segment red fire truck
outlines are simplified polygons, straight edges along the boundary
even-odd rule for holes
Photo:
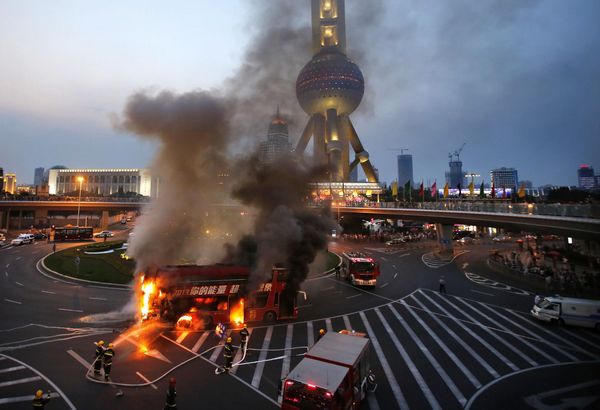
[[[237,325],[247,322],[263,320],[269,322],[281,319],[296,318],[298,313],[295,295],[288,295],[284,292],[287,270],[273,267],[269,281],[257,284],[255,289],[249,286],[250,269],[246,267],[220,264],[206,266],[190,265],[170,266],[158,269],[155,274],[144,277],[142,285],[143,302],[147,307],[142,306],[142,319],[161,318],[177,322],[184,326],[195,326],[202,323],[206,329],[217,323],[230,323]]]
[[[355,286],[376,286],[377,278],[380,273],[379,265],[375,260],[360,252],[348,252],[342,254],[342,265],[341,274]]]
[[[374,381],[370,368],[370,341],[364,334],[350,332],[340,333],[328,332],[309,350],[301,361],[288,375],[283,383],[282,402],[282,409],[287,410],[324,409],[337,410],[358,408],[368,391],[373,391],[372,385]]]

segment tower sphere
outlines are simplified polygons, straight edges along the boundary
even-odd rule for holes
[[[324,49],[310,60],[299,73],[296,83],[296,92],[298,100],[303,110],[310,115],[319,113],[324,114],[327,109],[335,108],[339,115],[348,115],[354,111],[360,103],[364,93],[364,78],[358,66],[341,53]]]

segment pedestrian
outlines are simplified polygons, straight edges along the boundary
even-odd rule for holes
[[[95,377],[100,375],[100,370],[102,367],[103,355],[105,350],[104,347],[104,341],[100,340],[99,342],[95,342],[96,347],[95,354],[94,369],[94,373]]]
[[[246,325],[245,324],[240,332],[240,348],[243,354],[247,353],[246,352],[247,343],[249,335]]]
[[[340,277],[340,267],[339,265],[335,267],[335,276],[338,280]]]
[[[104,242],[108,241],[107,240],[107,236],[105,233],[103,241]]]
[[[326,333],[326,331],[325,330],[321,328],[319,331],[319,335],[317,341],[321,339]]]
[[[541,302],[542,298],[539,294],[536,294],[534,300],[534,305],[538,305]]]
[[[48,391],[46,397],[43,397],[43,392],[41,389],[36,391],[32,404],[32,408],[35,409],[44,409],[46,404],[50,401],[50,391]]]
[[[111,370],[112,365],[112,361],[115,353],[114,352],[113,347],[114,347],[113,343],[109,343],[108,348],[104,351],[103,356],[103,361],[104,373],[105,381],[108,381]]]
[[[169,386],[166,395],[164,410],[170,410],[177,409],[176,400],[176,391],[175,387],[176,383],[176,379],[175,378],[171,378],[169,382]]]
[[[53,253],[57,252],[56,251],[56,242],[53,243],[53,247],[52,250],[53,248]]]
[[[223,353],[225,360],[225,364],[224,369],[226,373],[229,373],[229,371],[232,367],[233,354],[232,339],[231,337],[227,337],[223,352]]]
[[[439,280],[439,293],[443,294],[447,294],[446,289],[446,284],[444,275],[442,275]]]

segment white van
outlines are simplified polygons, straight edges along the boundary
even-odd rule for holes
[[[566,324],[580,326],[595,328],[600,332],[600,300],[594,300],[571,298],[557,296],[551,297],[544,297],[538,304],[533,306],[531,312],[534,317],[541,320],[562,325]]]
[[[34,235],[32,234],[20,234],[19,236],[11,241],[11,245],[18,245],[18,246],[22,245],[26,243],[30,243],[28,244],[34,243]]]

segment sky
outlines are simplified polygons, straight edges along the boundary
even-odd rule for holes
[[[600,6],[597,0],[455,0],[451,2],[435,0],[346,0],[348,56],[362,68],[367,88],[361,105],[350,117],[382,180],[389,183],[397,177],[396,156],[403,147],[413,156],[415,181],[443,181],[449,154],[466,143],[461,155],[464,171],[479,173],[489,183],[489,170],[501,166],[517,168],[520,179],[529,179],[535,184],[576,185],[578,165],[590,164],[600,173]],[[114,118],[121,115],[129,97],[138,91],[183,93],[194,90],[226,90],[261,85],[260,81],[248,81],[242,86],[230,80],[270,72],[259,64],[286,65],[277,96],[261,102],[264,127],[244,131],[256,142],[265,137],[271,114],[279,104],[290,119],[290,138],[295,143],[307,119],[295,99],[295,75],[310,58],[309,0],[137,1],[120,2],[59,0],[53,2],[26,0],[0,0],[0,166],[6,172],[15,172],[19,183],[32,183],[34,167],[60,165],[75,168],[147,167],[157,151],[156,143],[114,127]],[[299,40],[273,35],[266,25],[293,24]],[[261,42],[271,53],[268,58],[257,60],[254,45]]]

